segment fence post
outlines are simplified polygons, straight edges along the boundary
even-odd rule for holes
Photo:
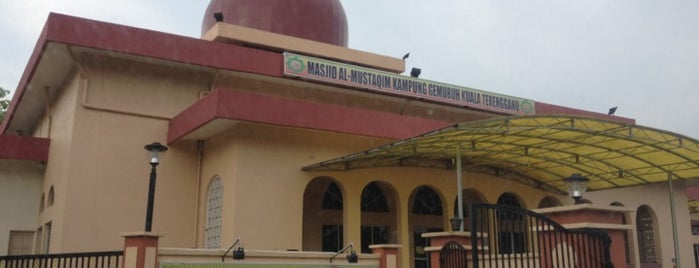
[[[471,253],[471,233],[467,231],[447,231],[445,232],[441,232],[423,233],[421,237],[430,239],[430,246],[424,249],[426,250],[430,256],[431,267],[440,267],[440,256],[442,249],[444,245],[451,241],[455,241],[464,246],[466,246],[467,252]]]
[[[369,247],[372,251],[372,253],[380,255],[380,268],[396,268],[401,267],[398,262],[399,258],[398,257],[398,252],[402,247],[402,245],[394,244],[382,244],[378,245],[370,245]]]
[[[157,268],[158,260],[157,261],[158,251],[158,241],[160,236],[149,232],[137,232],[133,233],[125,233],[121,234],[125,239],[124,245],[123,266],[122,268]]]
[[[626,215],[633,210],[626,208],[620,207],[586,204],[578,204],[576,205],[548,208],[533,210],[539,213],[544,214],[568,229],[595,229],[605,233],[609,236],[611,260],[615,267],[627,267],[627,245],[628,242],[625,234],[630,231],[635,231],[635,227],[625,222]],[[630,248],[628,250],[635,250]]]

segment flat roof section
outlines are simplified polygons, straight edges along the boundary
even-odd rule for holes
[[[401,59],[357,50],[344,47],[301,38],[290,36],[219,22],[214,25],[202,38],[206,40],[246,45],[283,52],[292,52],[355,64],[367,67],[397,73],[403,73],[405,70],[405,60]]]
[[[48,156],[50,141],[49,139],[10,135],[0,135],[0,159],[25,160],[45,162],[48,160]]]
[[[168,144],[181,139],[204,139],[222,131],[240,121],[260,123],[281,126],[302,128],[392,139],[403,139],[448,126],[450,122],[434,120],[383,112],[296,100],[238,90],[218,89],[176,116],[170,121],[168,133]]]

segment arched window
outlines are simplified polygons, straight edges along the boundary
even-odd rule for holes
[[[364,188],[362,193],[361,200],[361,211],[372,212],[389,212],[388,206],[385,195],[376,182],[372,182]]]
[[[651,210],[648,206],[640,206],[637,211],[636,218],[638,242],[640,261],[642,264],[653,263],[657,263],[658,259],[657,253],[656,234],[656,229],[654,216]]]
[[[409,204],[411,212],[408,216],[409,231],[411,229],[413,238],[409,243],[414,261],[414,267],[429,267],[429,262],[428,253],[425,248],[430,246],[428,239],[423,237],[422,234],[428,232],[440,232],[444,229],[443,204],[443,200],[440,194],[433,188],[424,185],[416,188],[410,196]]]
[[[526,239],[527,233],[527,227],[526,223],[521,216],[517,216],[510,212],[505,211],[501,213],[497,213],[497,218],[499,223],[498,236],[498,251],[500,254],[523,253],[527,251]],[[498,199],[497,204],[500,205],[522,208],[520,201],[513,193],[503,193]]]
[[[395,193],[388,184],[375,182],[370,182],[363,190],[361,196],[361,209],[362,213],[361,226],[361,252],[366,253],[370,253],[369,245],[393,243],[396,240],[392,230],[396,230],[396,219],[395,208]],[[385,195],[390,194],[390,196]]]
[[[323,209],[339,210],[343,210],[343,199],[341,190],[337,184],[332,181],[328,186],[323,196],[322,205]]]
[[[441,199],[439,195],[432,188],[425,186],[421,186],[417,191],[413,205],[412,212],[416,214],[437,215],[442,215],[443,211]]]
[[[343,224],[343,212],[344,202],[342,185],[333,178],[322,176],[312,179],[307,185],[303,197],[303,244],[302,249],[305,251],[314,251],[335,252],[344,247],[344,242],[343,235],[344,231]]]
[[[471,204],[487,203],[487,201],[483,194],[477,190],[473,189],[464,189],[462,192],[463,201],[462,204],[464,231],[470,231],[471,227],[470,223],[471,219],[470,214]],[[454,201],[454,207],[453,211],[455,216],[458,217],[458,197],[456,197]]]
[[[505,205],[517,207],[521,208],[522,207],[518,199],[514,194],[510,193],[503,193],[498,199],[497,204],[500,205]]]
[[[51,186],[48,194],[47,207],[49,207],[53,205],[54,203],[55,194],[54,192],[54,188],[55,187]]]
[[[205,244],[206,248],[220,248],[222,224],[223,200],[223,187],[221,179],[219,177],[215,177],[210,183],[207,195],[207,213],[205,235]]]
[[[545,196],[547,197],[542,198],[538,205],[538,208],[547,208],[561,206],[562,204],[559,199],[549,196]]]

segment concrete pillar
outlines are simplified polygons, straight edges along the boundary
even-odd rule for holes
[[[578,205],[565,206],[534,210],[534,211],[547,216],[560,224],[567,229],[592,229],[601,230],[607,232],[611,239],[610,251],[612,260],[614,267],[627,267],[627,259],[625,233],[630,234],[626,237],[631,237],[635,230],[634,226],[625,222],[625,218],[632,210],[623,207],[607,206],[602,206],[590,204],[576,204]]]
[[[133,233],[125,233],[121,235],[125,238],[124,247],[123,268],[158,268],[158,241],[160,236],[149,232],[135,232]]]
[[[379,245],[369,245],[370,249],[372,249],[372,253],[380,256],[380,268],[396,268],[401,267],[399,260],[400,260],[399,256],[399,251],[402,247],[402,245],[394,244],[383,244]]]
[[[470,252],[471,248],[471,232],[456,231],[454,232],[445,232],[423,233],[421,237],[428,238],[430,242],[430,246],[424,249],[430,254],[430,267],[436,268],[440,267],[440,255],[442,247],[447,243],[451,241],[455,241],[463,246],[466,250]]]

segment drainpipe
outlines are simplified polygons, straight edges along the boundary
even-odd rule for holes
[[[198,232],[200,228],[199,220],[200,218],[200,203],[202,175],[203,152],[204,142],[203,140],[196,140],[197,154],[197,169],[196,178],[195,195],[194,218],[194,222],[193,239],[192,244],[193,248],[197,248],[197,243],[199,238],[199,234]]]

